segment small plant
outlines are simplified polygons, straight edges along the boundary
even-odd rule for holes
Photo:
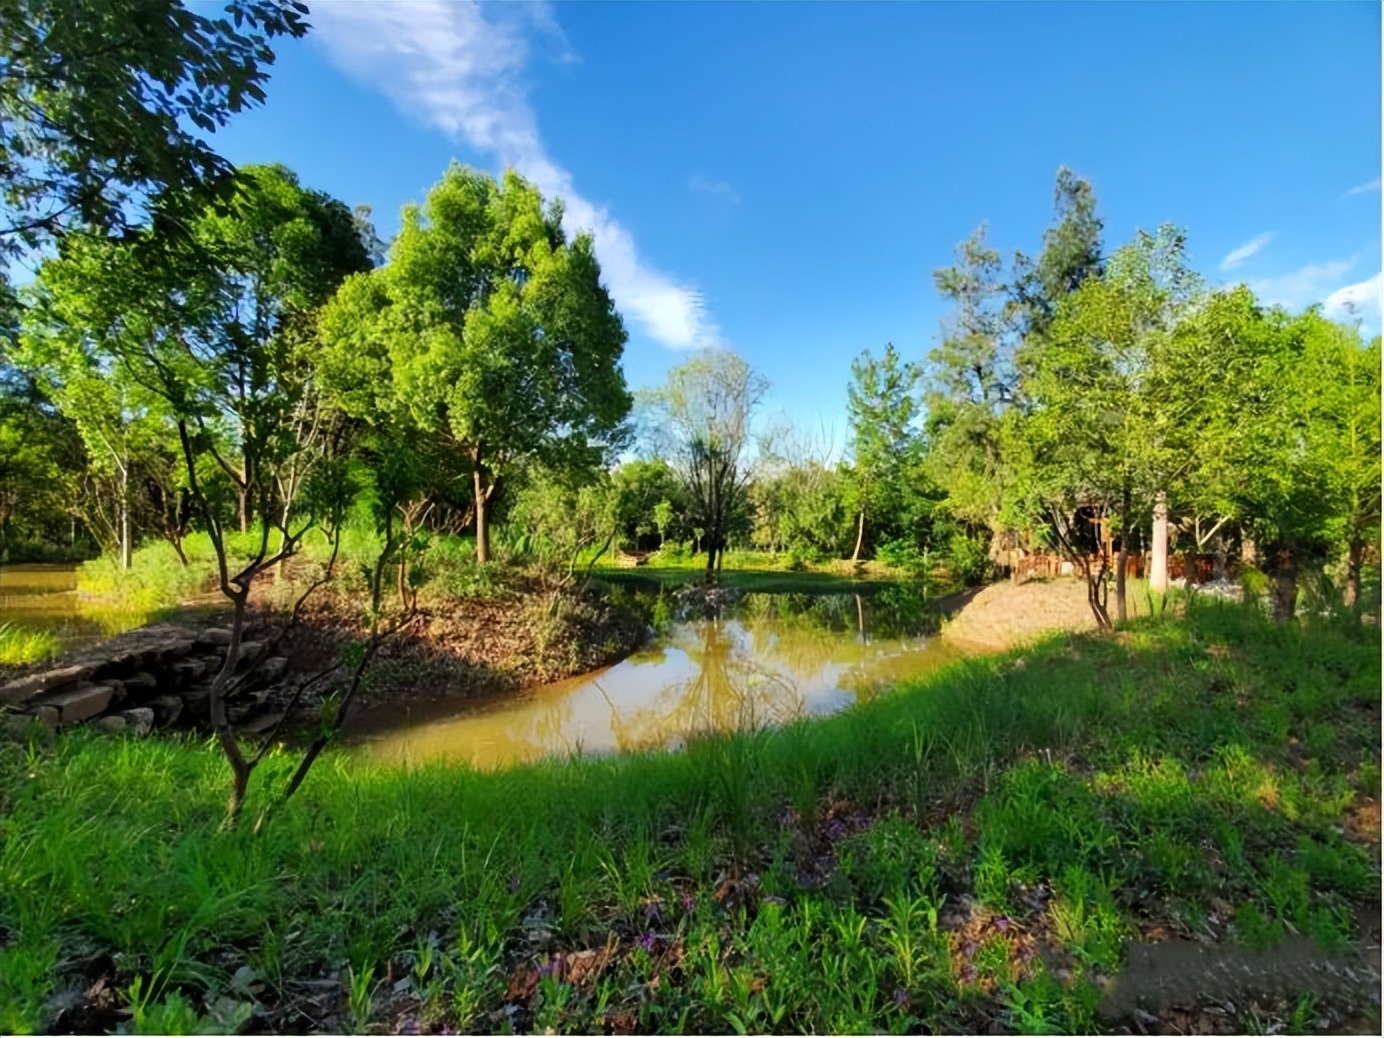
[[[51,658],[60,652],[61,643],[57,636],[47,631],[36,631],[21,627],[11,622],[0,623],[0,665],[20,666]]]
[[[348,968],[348,1009],[353,1033],[361,1034],[367,1031],[373,1007],[373,996],[377,986],[374,982],[374,966],[370,965],[358,971],[354,965]]]

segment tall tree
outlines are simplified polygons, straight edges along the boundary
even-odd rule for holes
[[[852,378],[848,388],[848,411],[853,461],[853,485],[858,524],[852,561],[858,563],[864,538],[867,514],[879,510],[899,510],[904,497],[904,477],[911,469],[919,447],[918,431],[914,426],[917,413],[915,390],[921,374],[915,364],[902,361],[893,344],[889,343],[878,361],[866,350],[852,364]]]
[[[481,173],[453,163],[420,206],[407,207],[388,265],[348,281],[323,318],[322,337],[334,381],[357,403],[403,410],[422,433],[441,436],[466,458],[472,474],[477,559],[489,561],[488,504],[503,473],[530,458],[550,466],[587,466],[618,444],[631,402],[619,363],[627,336],[600,274],[589,234],[566,240],[557,203],[546,206],[538,190],[511,171],[498,183]]]
[[[1036,262],[1020,252],[1015,256],[1010,313],[1025,340],[1043,336],[1055,318],[1061,301],[1076,290],[1089,278],[1100,274],[1103,268],[1102,241],[1103,222],[1097,213],[1095,195],[1090,183],[1064,166],[1059,168],[1054,189],[1054,207],[1056,222],[1044,233],[1042,249]]]
[[[75,425],[82,438],[94,473],[110,488],[110,509],[95,509],[95,515],[110,515],[110,534],[121,569],[130,567],[136,532],[134,526],[144,470],[161,468],[160,460],[174,449],[173,432],[167,411],[158,395],[128,376],[105,345],[89,338],[84,328],[70,321],[73,299],[64,295],[66,288],[80,289],[49,277],[62,268],[56,266],[41,272],[20,340],[12,352],[15,362],[42,385],[46,394]]]
[[[1001,416],[1015,389],[1012,348],[1003,311],[1005,288],[1000,279],[1000,255],[986,243],[986,228],[983,223],[957,250],[957,264],[934,272],[934,283],[941,297],[952,305],[952,313],[945,323],[943,341],[928,357],[929,376],[926,397],[926,469],[935,483],[948,489],[941,506],[944,513],[973,533],[992,528],[998,515],[1003,480],[999,434]]]
[[[259,575],[296,551],[305,533],[328,514],[337,537],[348,484],[340,464],[326,466],[307,497],[312,503],[294,529],[288,528],[283,502],[276,501],[277,471],[301,446],[289,414],[306,389],[308,336],[301,330],[347,271],[369,267],[349,209],[325,196],[302,189],[285,169],[269,167],[246,171],[227,207],[207,208],[193,221],[188,234],[160,240],[157,223],[135,242],[72,234],[63,240],[58,257],[43,265],[42,288],[52,299],[42,313],[55,329],[91,350],[98,369],[117,368],[160,398],[176,428],[187,486],[215,553],[219,588],[235,610],[226,660],[208,692],[211,722],[234,775],[228,815],[237,816],[258,757],[247,759],[228,719],[225,699],[237,681],[249,595]],[[216,467],[236,488],[241,526],[255,529],[254,542],[233,553],[228,545],[226,520],[206,482],[208,466]]]
[[[1327,387],[1345,374],[1342,355],[1332,347],[1338,331],[1316,311],[1298,317],[1260,307],[1249,290],[1243,287],[1208,297],[1179,331],[1184,370],[1191,369],[1185,358],[1193,351],[1203,366],[1217,374],[1214,384],[1186,387],[1199,401],[1195,422],[1197,457],[1191,475],[1205,484],[1203,496],[1238,521],[1258,544],[1260,563],[1272,579],[1273,613],[1279,622],[1294,616],[1300,574],[1327,558],[1342,511],[1343,494],[1338,455],[1342,449],[1343,416],[1333,413],[1340,400]]]
[[[707,580],[713,579],[725,548],[732,517],[743,504],[749,473],[746,456],[753,416],[767,387],[767,382],[736,354],[722,350],[707,350],[670,371],[665,386],[645,396],[645,405],[651,439],[662,455],[668,458],[683,480],[695,523],[704,531]]]
[[[1061,303],[1042,340],[1025,343],[1023,355],[1025,410],[1012,427],[1021,434],[1022,485],[1029,514],[1046,522],[1061,549],[1088,580],[1088,599],[1099,626],[1110,626],[1105,579],[1114,566],[1117,619],[1126,619],[1125,583],[1128,549],[1137,516],[1149,507],[1171,464],[1163,403],[1156,394],[1154,374],[1163,344],[1188,304],[1195,282],[1185,266],[1183,234],[1166,226],[1156,235],[1143,234],[1115,254],[1102,276],[1090,278]],[[1085,518],[1120,534],[1119,558],[1109,558],[1106,538],[1100,538],[1093,553],[1081,523]]]

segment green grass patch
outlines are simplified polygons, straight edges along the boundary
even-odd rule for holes
[[[26,628],[13,623],[0,623],[0,665],[11,666],[20,666],[41,661],[56,656],[61,647],[60,639],[51,632]]]
[[[1379,647],[1376,632],[1334,624],[1280,629],[1233,605],[1191,603],[1185,616],[1141,620],[1117,637],[1054,637],[1020,654],[965,660],[832,718],[692,742],[684,752],[547,762],[491,774],[441,764],[403,770],[329,753],[296,799],[261,832],[220,829],[229,775],[212,747],[191,741],[101,739],[80,734],[0,747],[0,1031],[51,1029],[222,1030],[256,1013],[270,1029],[621,1032],[1098,1031],[1102,980],[1121,968],[1122,942],[1155,928],[1254,947],[1296,932],[1337,948],[1350,941],[1353,916],[1378,896],[1377,844],[1360,835],[1351,812],[1379,792]],[[115,996],[62,1011],[61,991],[90,991],[99,979]],[[258,797],[293,766],[290,755],[273,756]]]

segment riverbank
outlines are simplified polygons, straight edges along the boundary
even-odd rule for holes
[[[198,743],[65,737],[0,752],[0,1030],[264,1030],[716,1032],[739,1031],[1237,1031],[1378,1028],[1380,659],[1377,632],[1334,625],[1276,628],[1236,606],[1194,602],[1183,617],[1139,619],[1118,636],[1053,636],[1021,652],[959,662],[841,715],[775,730],[695,741],[686,752],[543,763],[488,775],[441,765],[403,771],[335,756],[319,763],[303,790],[260,831],[219,829],[228,779],[219,757]],[[1164,988],[1142,984],[1129,939],[1174,952]],[[252,792],[250,819],[295,761],[281,753]]]

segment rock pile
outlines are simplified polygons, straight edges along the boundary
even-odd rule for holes
[[[85,723],[102,731],[144,734],[156,727],[174,726],[192,727],[208,724],[210,684],[224,664],[232,633],[226,628],[195,628],[172,624],[158,624],[141,628],[69,656],[57,664],[0,684],[0,725],[17,731],[36,721],[54,729]],[[267,655],[267,642],[244,641],[237,669],[246,679],[227,701],[229,719],[248,734],[268,729],[283,716],[271,707],[278,698],[273,683],[284,676],[289,664],[285,657]]]

